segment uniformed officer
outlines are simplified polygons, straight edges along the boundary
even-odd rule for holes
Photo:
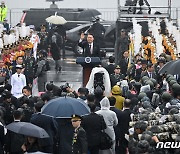
[[[72,120],[71,118],[72,126],[75,128],[73,137],[72,146],[72,153],[75,154],[87,154],[88,152],[88,146],[86,134],[85,130],[80,126],[82,118],[81,116],[77,115],[73,114],[75,115],[72,115]]]
[[[36,64],[35,59],[31,54],[31,49],[27,49],[25,50],[24,63],[25,67],[24,74],[26,77],[26,81],[28,86],[29,85],[31,87],[32,87],[33,79],[35,74]]]
[[[11,92],[13,95],[14,96],[17,98],[21,98],[19,97],[23,96],[22,91],[23,87],[26,86],[26,79],[25,75],[21,73],[23,68],[23,66],[21,65],[16,65],[16,73],[11,76],[11,84],[12,88]]]
[[[40,32],[38,32],[38,35],[40,39],[40,43],[38,44],[38,48],[39,52],[41,50],[46,50],[47,52],[48,44],[47,40],[48,32],[46,32],[46,28],[45,25],[41,25],[40,29],[41,28]]]
[[[121,73],[121,69],[119,65],[117,65],[114,70],[114,73],[110,75],[111,85],[112,88],[114,86],[119,83],[117,82],[121,82],[120,81],[125,79],[125,75]]]

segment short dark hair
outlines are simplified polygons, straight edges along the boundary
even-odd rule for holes
[[[24,58],[22,57],[24,56],[18,56],[17,55],[16,60],[20,57]]]
[[[89,92],[87,88],[83,87],[82,87],[78,89],[78,92],[81,94],[85,94],[83,95],[87,96]]]
[[[47,85],[46,83],[46,90],[48,91],[52,91],[54,86],[52,83],[48,83]]]
[[[12,87],[12,85],[7,83],[6,85],[5,83],[4,89],[9,90],[7,91],[11,91]]]
[[[152,63],[148,63],[147,68],[151,68],[153,65]]]
[[[124,107],[129,107],[127,108],[131,107],[131,100],[129,99],[125,99],[124,103]]]
[[[108,98],[110,103],[110,106],[114,106],[116,102],[116,98],[112,96]]]
[[[51,100],[51,98],[47,93],[43,93],[41,96],[41,98],[43,101],[47,101]]]
[[[96,97],[92,94],[88,94],[87,97],[87,101],[90,102],[94,102],[95,98]]]
[[[23,89],[25,89],[29,91],[30,92],[32,92],[32,89],[28,86],[24,86]]]
[[[112,63],[114,63],[115,59],[115,57],[114,56],[110,56],[109,58],[109,62]]]
[[[44,102],[40,100],[39,102],[38,100],[37,104],[36,102],[34,106],[37,112],[41,112],[41,108],[44,106]]]
[[[13,113],[14,120],[15,119],[20,119],[21,118],[23,114],[22,111],[18,110],[15,110]]]
[[[86,35],[92,35],[94,37],[93,33],[89,33]]]
[[[96,107],[95,103],[89,103],[88,105],[90,109],[91,112],[95,112]]]

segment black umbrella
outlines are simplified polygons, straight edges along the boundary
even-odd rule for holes
[[[80,38],[81,31],[82,32],[83,32],[90,28],[91,24],[91,23],[87,24],[84,24],[76,27],[67,31],[66,32],[66,36],[67,40],[69,40],[73,42],[77,42]]]
[[[42,114],[43,114],[57,118],[70,118],[72,114],[83,115],[88,114],[90,111],[88,105],[85,103],[80,99],[73,98],[69,97],[60,97],[49,101],[42,109]]]
[[[8,125],[7,126],[6,128],[11,131],[13,132],[27,136],[35,137],[40,138],[48,138],[49,136],[46,131],[42,128],[35,125],[31,123],[25,122],[14,122]]]
[[[174,60],[176,61],[171,61],[165,64],[159,71],[160,74],[164,74],[165,73],[175,75],[180,74],[180,60]]]
[[[116,23],[111,24],[108,28],[107,28],[105,33],[105,37],[109,35],[110,35],[115,32],[116,28]]]
[[[79,20],[80,19],[84,19],[97,16],[102,14],[97,10],[95,9],[88,9],[83,11],[78,15]]]

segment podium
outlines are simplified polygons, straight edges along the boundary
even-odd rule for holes
[[[77,57],[76,62],[76,63],[81,65],[83,68],[83,77],[82,75],[83,79],[83,87],[85,87],[89,79],[91,72],[92,68],[97,65],[101,64],[101,61],[99,57]]]

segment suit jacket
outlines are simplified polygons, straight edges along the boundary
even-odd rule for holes
[[[121,119],[119,122],[121,126],[121,135],[123,138],[125,134],[128,134],[129,124],[130,120],[131,122],[130,114],[133,112],[129,109],[125,109],[123,112],[122,110]]]
[[[108,71],[109,75],[110,75],[114,73],[115,65],[116,64],[111,64],[113,63],[109,64],[104,68]]]
[[[145,72],[143,72],[141,73],[141,77],[146,76],[150,78],[151,78],[146,70]],[[152,72],[152,78],[157,79],[157,77],[155,73],[156,72]]]
[[[126,76],[127,75],[127,71],[129,60],[127,60],[124,58],[121,59],[119,64],[121,69],[121,73],[125,75]]]
[[[120,138],[121,130],[120,120],[121,121],[122,121],[121,117],[122,113],[122,111],[114,107],[110,107],[110,110],[114,111],[116,114],[118,120],[118,124],[114,127],[116,139]]]
[[[40,143],[42,146],[53,145],[53,138],[57,133],[57,125],[56,121],[52,118],[41,114],[42,113],[36,113],[34,114],[33,114],[31,119],[30,122],[42,128],[47,132],[50,137],[45,139],[40,140]]]
[[[0,153],[3,153],[3,148],[5,140],[4,132],[4,128],[0,123]]]
[[[80,42],[79,41],[78,45],[83,48],[83,56],[88,57],[99,57],[100,55],[100,49],[99,45],[94,42],[93,41],[93,45],[92,54],[89,47],[89,43],[86,41],[84,40]]]
[[[72,148],[73,154],[87,154],[88,152],[88,146],[87,141],[86,134],[85,130],[81,127],[79,127],[74,133],[72,145]]]
[[[102,124],[102,120],[104,120],[103,117],[95,113],[91,113],[88,115],[86,115],[83,117],[82,126],[85,130],[87,135],[88,146],[90,147],[92,146],[96,146],[100,144],[100,140],[101,130],[103,129]]]

